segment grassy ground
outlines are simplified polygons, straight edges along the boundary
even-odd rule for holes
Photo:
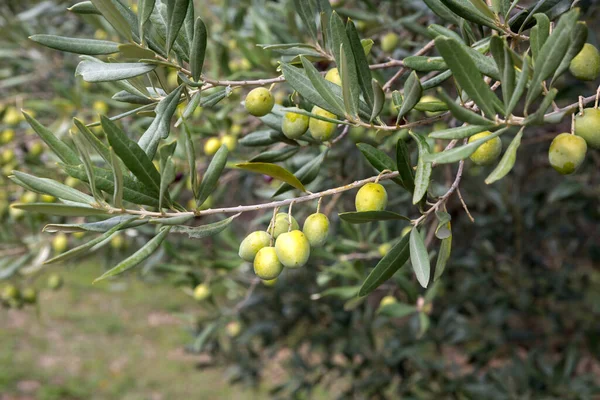
[[[198,308],[191,298],[171,287],[141,283],[135,280],[120,279],[117,283],[91,285],[91,281],[100,274],[99,266],[84,265],[61,274],[65,277],[65,287],[57,292],[41,292],[41,310],[39,319],[32,307],[21,310],[0,310],[0,400],[27,399],[123,399],[127,400],[204,398],[209,399],[248,399],[265,397],[240,387],[230,387],[223,378],[221,370],[198,370],[194,368],[200,357],[184,353],[183,346],[191,340],[186,331],[186,322],[178,315]]]

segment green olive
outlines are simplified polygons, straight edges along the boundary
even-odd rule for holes
[[[62,288],[63,281],[60,275],[56,274],[52,274],[48,277],[47,284],[48,288],[52,289],[53,290],[58,290],[61,286]]]
[[[198,285],[197,285],[194,290],[193,295],[194,299],[198,301],[203,301],[207,299],[211,294],[211,290],[208,284],[203,283]]]
[[[309,258],[310,254],[310,244],[306,236],[300,230],[293,230],[293,231],[281,234],[276,240],[275,247],[277,257],[284,266],[290,268],[296,268],[305,265]]]
[[[329,221],[326,215],[319,213],[314,213],[306,218],[303,227],[303,232],[307,238],[311,246],[315,247],[319,247],[323,245],[326,241],[328,236],[329,230]]]
[[[267,232],[263,231],[256,231],[251,233],[241,242],[238,253],[240,257],[244,260],[248,262],[253,262],[259,250],[270,245],[271,236]]]
[[[389,32],[381,38],[381,48],[384,52],[388,53],[393,51],[396,47],[398,45],[399,39],[398,35],[392,32]]]
[[[111,248],[118,250],[123,248],[125,244],[125,240],[121,234],[116,234],[111,238],[110,243]]]
[[[260,117],[267,115],[272,109],[274,105],[274,98],[272,94],[268,89],[261,87],[256,88],[249,92],[245,100],[245,107],[247,111],[251,114],[255,116]]]
[[[387,193],[384,187],[378,183],[367,183],[358,190],[355,200],[355,204],[357,212],[376,211],[384,210],[387,205]]]
[[[377,250],[378,250],[379,255],[383,257],[384,256],[390,251],[392,247],[391,243],[384,243],[380,245],[379,245]]]
[[[14,139],[15,135],[15,133],[13,129],[7,129],[3,131],[0,137],[0,143],[4,144],[8,144],[9,143]]]
[[[575,134],[584,138],[588,146],[595,149],[600,149],[600,109],[594,108],[588,108],[583,110],[583,115],[575,115]]]
[[[55,253],[58,254],[62,253],[67,249],[68,245],[68,240],[67,236],[63,233],[59,233],[53,240],[52,242],[52,246]]]
[[[550,146],[549,151],[549,161],[551,165],[555,170],[564,175],[574,173],[584,160],[587,149],[586,141],[581,137],[576,135],[572,135],[568,133],[562,133],[555,137]]]
[[[224,135],[221,139],[221,144],[226,146],[229,151],[232,151],[236,148],[237,144],[237,140],[234,136],[230,135]]]
[[[336,128],[336,124],[334,123],[321,120],[314,118],[310,118],[309,125],[310,132],[314,139],[321,141],[325,141],[329,140]],[[314,106],[311,111],[311,113],[320,116],[328,118],[336,118],[336,115],[325,110],[317,106]]]
[[[591,44],[586,43],[581,50],[571,61],[569,68],[573,76],[580,80],[589,81],[595,80],[600,74],[600,54],[597,48]]]
[[[296,139],[300,137],[307,131],[309,123],[309,117],[304,115],[299,114],[292,112],[286,112],[283,118],[282,125],[282,130],[285,136],[291,139]]]
[[[270,287],[274,286],[277,283],[278,279],[279,278],[273,278],[275,279],[267,280],[262,280],[262,282],[265,286]]]
[[[277,213],[275,220],[275,224],[274,228],[272,232],[274,238],[276,239],[283,233],[288,232],[291,230],[295,230],[299,229],[299,225],[296,219],[293,217],[290,219],[292,220],[291,229],[290,228],[289,217],[287,213]],[[271,227],[269,227],[268,231],[271,232]]]
[[[254,260],[254,272],[260,279],[269,280],[277,278],[281,273],[283,269],[283,265],[278,258],[276,250],[274,247],[264,247],[258,251]]]
[[[24,288],[22,292],[21,296],[24,302],[30,304],[35,304],[37,301],[37,291],[33,288]]]
[[[487,165],[492,163],[500,156],[502,149],[502,143],[500,137],[495,137],[479,146],[475,152],[469,158],[477,165]],[[485,131],[474,135],[469,138],[468,142],[471,143],[477,140],[491,135],[491,132]]]
[[[383,297],[380,302],[380,307],[383,307],[388,305],[397,303],[397,299],[394,296],[390,295],[386,295],[388,296]]]
[[[242,329],[241,325],[239,321],[231,321],[227,323],[226,328],[225,327],[227,336],[231,337],[232,338],[236,337],[240,334]]]
[[[204,151],[205,155],[210,156],[214,155],[219,149],[221,145],[221,140],[220,142],[219,138],[214,137],[210,137],[205,143],[204,147]]]
[[[20,297],[20,292],[18,288],[14,285],[10,284],[6,286],[5,286],[2,292],[2,294],[1,298],[6,301],[19,299],[18,298]]]
[[[338,68],[333,68],[326,72],[325,78],[326,80],[331,82],[339,86],[343,85],[342,84],[342,83]]]

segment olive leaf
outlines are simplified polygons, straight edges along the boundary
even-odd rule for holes
[[[485,180],[485,184],[490,184],[496,181],[501,179],[510,172],[514,165],[516,160],[516,154],[521,142],[522,134],[523,136],[524,127],[519,130],[519,131],[513,139],[504,154],[502,158],[496,167],[489,175]]]
[[[44,46],[58,50],[79,54],[96,55],[105,55],[119,52],[119,43],[103,40],[87,39],[63,37],[60,36],[41,34],[29,36],[29,39]]]

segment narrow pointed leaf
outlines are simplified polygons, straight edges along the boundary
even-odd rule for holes
[[[451,253],[452,241],[452,235],[450,232],[450,235],[441,241],[441,245],[435,267],[434,278],[434,282],[440,278],[444,271]],[[451,233],[451,225],[450,223],[447,224],[447,228]]]
[[[109,142],[115,152],[133,174],[143,183],[158,193],[160,184],[160,175],[151,160],[137,143],[127,137],[123,131],[111,121],[107,118],[102,116],[101,119],[103,129],[107,136]]]
[[[194,195],[196,199],[198,191],[196,159],[196,155],[194,146],[190,131],[188,126],[184,123],[185,142],[186,154],[188,165],[190,177],[190,186]]]
[[[335,11],[331,15],[329,23],[331,45],[336,63],[340,69],[340,75],[342,79],[342,86],[347,93],[348,101],[351,105],[351,110],[357,107],[361,88],[360,87],[356,68],[356,64],[350,41],[346,32],[346,28],[342,19]],[[366,107],[370,115],[371,107]],[[341,57],[343,53],[345,60]],[[346,80],[342,75],[346,75]]]
[[[129,25],[126,19],[119,11],[116,7],[111,0],[90,0],[95,7],[103,16],[115,29],[116,31],[130,41],[132,40],[132,33]]]
[[[110,218],[101,221],[88,223],[64,224],[47,224],[42,231],[51,233],[58,232],[64,232],[68,233],[79,232],[98,232],[102,233],[107,231],[120,224],[125,221],[129,221],[128,227],[137,227],[146,224],[148,220],[132,218],[130,215],[122,215]]]
[[[143,43],[144,35],[144,28],[148,21],[150,17],[155,6],[156,0],[139,0],[138,4],[139,20],[139,32],[140,42]]]
[[[18,171],[13,171],[14,176],[19,180],[40,193],[48,194],[57,198],[74,202],[88,204],[90,205],[94,203],[94,198],[75,189],[54,180],[46,178],[41,178]]]
[[[275,164],[266,163],[258,162],[252,162],[250,163],[244,163],[236,164],[236,167],[245,170],[270,176],[274,178],[282,181],[304,192],[307,192],[304,186],[299,179],[290,172],[283,168]]]
[[[320,169],[327,154],[329,150],[325,150],[318,156],[314,158],[303,166],[297,171],[293,175],[304,185],[312,182],[319,174]],[[284,183],[278,188],[272,196],[273,197],[286,192],[292,190],[293,186],[288,183]]]
[[[379,116],[384,106],[385,102],[385,94],[380,84],[376,79],[372,79],[371,83],[372,87],[372,91],[374,96],[373,103],[373,110],[370,117],[369,122],[372,122],[375,118]]]
[[[533,16],[536,20],[536,25],[531,29],[530,34],[530,45],[532,53],[533,60],[536,60],[540,50],[545,43],[550,33],[550,20],[544,13],[538,13]]]
[[[64,142],[56,137],[50,130],[45,127],[29,114],[25,112],[22,113],[29,124],[40,137],[50,148],[65,164],[74,165],[78,165],[82,163],[76,152]]]
[[[59,255],[44,262],[44,264],[50,264],[58,262],[64,262],[77,256],[83,253],[88,254],[92,251],[97,250],[99,248],[93,248],[105,241],[108,242],[108,239],[120,230],[127,226],[130,222],[137,217],[129,216],[124,220],[120,223],[107,231],[101,235],[77,247],[71,249]]]
[[[192,45],[191,49],[190,62],[192,77],[195,81],[199,81],[201,74],[206,52],[207,42],[207,30],[205,25],[201,18],[197,18],[194,24],[194,29]]]
[[[81,159],[82,159],[85,170],[88,177],[89,186],[94,198],[98,204],[102,204],[104,202],[102,194],[97,188],[95,184],[95,180],[93,166],[91,159],[89,155],[88,147],[88,143],[81,137],[81,134],[77,133],[71,132],[71,136],[75,144]]]
[[[523,67],[513,93],[508,104],[506,108],[506,115],[510,115],[515,108],[522,96],[529,80],[529,74],[530,70],[529,65],[529,57],[525,54],[523,63]]]
[[[186,14],[188,11],[190,0],[167,0],[167,20],[168,18],[166,29],[166,51],[168,55],[184,22]]]
[[[344,110],[345,106],[343,98],[340,100],[329,88],[326,80],[305,57],[300,57],[303,66],[306,72],[306,74],[310,80],[314,88],[322,98],[326,101],[328,105],[325,109],[339,116],[342,116],[346,114]]]
[[[115,53],[119,51],[119,43],[110,41],[90,39],[73,38],[51,35],[39,34],[28,37],[29,39],[44,46],[54,49],[78,54],[97,55],[103,55]]]
[[[340,75],[342,83],[342,92],[345,114],[353,117],[357,117],[358,95],[357,91],[353,90],[353,85],[358,86],[358,82],[352,82],[353,76],[350,70],[350,66],[348,61],[348,57],[344,49],[344,44],[340,44],[340,54],[341,60],[340,67]]]
[[[367,295],[373,291],[383,283],[393,276],[408,260],[410,256],[409,243],[409,239],[410,235],[405,235],[397,244],[393,246],[387,254],[382,258],[363,283],[359,291],[358,296],[362,297]]]
[[[494,125],[470,125],[466,124],[459,127],[451,128],[438,131],[431,132],[429,135],[430,138],[452,140],[467,138],[473,135],[490,129]]]
[[[109,213],[105,210],[86,206],[79,206],[55,203],[18,203],[10,205],[11,207],[24,210],[28,212],[32,212],[50,215],[61,216],[86,216],[103,215]]]
[[[406,114],[411,111],[421,98],[422,94],[422,89],[421,84],[416,72],[412,71],[406,81],[404,87],[404,96],[402,104],[398,113],[398,120],[402,119]]]
[[[123,180],[123,174],[121,166],[121,162],[114,151],[114,150],[111,146],[109,150],[110,160],[110,164],[112,168],[114,177],[114,182],[113,201],[115,208],[123,208],[123,189],[124,185]]]
[[[194,239],[200,239],[208,237],[213,236],[221,232],[229,226],[240,214],[236,214],[224,220],[209,224],[194,227],[182,226],[175,226],[171,229],[173,233],[178,233],[187,234],[189,238]]]
[[[130,257],[126,259],[110,270],[105,273],[101,276],[92,282],[95,283],[105,279],[122,273],[134,267],[146,259],[156,251],[169,233],[171,227],[163,227],[160,232]]]
[[[474,125],[494,125],[494,122],[474,112],[469,110],[457,103],[447,94],[443,88],[439,88],[438,93],[441,99],[445,102],[449,109],[452,115],[457,119],[464,122]]]
[[[171,120],[177,108],[184,85],[180,86],[159,102],[155,109],[156,117],[148,128],[139,140],[138,144],[147,155],[149,159],[153,159],[161,139],[165,139],[169,136],[171,124]]]
[[[313,2],[304,0],[294,0],[294,8],[300,17],[305,27],[310,35],[312,40],[316,42],[318,38],[317,34],[316,19],[316,11],[313,7]]]
[[[371,115],[375,114],[375,110],[377,103],[377,98],[378,94],[376,89],[374,83],[366,54],[369,54],[364,49],[354,23],[349,19],[346,25],[346,31],[354,57],[358,79],[363,96],[367,105],[375,109]],[[376,113],[378,116],[379,112]]]
[[[410,159],[410,154],[406,142],[401,138],[397,141],[396,152],[396,160],[397,166],[402,184],[405,189],[411,193],[413,193],[415,188],[414,179],[414,171]]]
[[[357,224],[377,221],[400,220],[410,221],[410,218],[390,211],[367,211],[365,212],[351,212],[339,213],[338,215],[341,219],[345,221],[353,224]]]
[[[409,132],[409,133],[417,143],[419,154],[417,163],[417,167],[415,175],[415,188],[413,194],[413,204],[417,204],[426,194],[429,186],[432,169],[432,163],[426,161],[426,157],[429,155],[430,151],[429,147],[424,137],[419,134]]]
[[[357,146],[358,148],[370,164],[379,172],[385,170],[396,171],[397,167],[395,161],[386,154],[380,150],[368,144],[364,143],[358,143]],[[391,179],[398,184],[404,186],[402,179],[398,177]]]
[[[422,287],[427,288],[430,277],[430,265],[428,253],[421,235],[417,228],[413,228],[410,233],[410,239],[409,243],[410,251],[410,257],[412,266],[418,281]]]
[[[431,153],[424,156],[425,161],[432,163],[434,162],[440,164],[453,163],[464,159],[472,155],[482,144],[504,133],[509,128],[504,128],[494,132],[490,135],[474,141],[468,144],[438,153]]]
[[[164,164],[164,169],[161,169],[160,194],[159,205],[159,209],[161,209],[166,202],[168,205],[168,188],[175,178],[175,167],[173,162],[172,157],[168,157]]]
[[[464,50],[456,40],[449,38],[439,37],[435,39],[436,47],[448,65],[460,86],[488,117],[492,118],[495,116],[494,101],[495,95],[484,81],[482,76],[469,54]]]
[[[202,205],[217,186],[218,180],[221,175],[226,163],[228,155],[228,151],[226,146],[223,144],[214,156],[205,173],[201,182],[196,199],[198,207]]]
[[[137,76],[143,75],[155,69],[156,65],[152,64],[138,63],[100,63],[85,61],[81,61],[77,67],[75,75],[80,76],[87,82],[102,82],[115,81],[133,78]]]
[[[485,180],[485,184],[490,184],[496,181],[501,179],[511,171],[515,163],[516,159],[517,151],[520,145],[524,129],[523,127],[513,139],[504,154],[502,158],[496,167],[489,175]]]
[[[75,125],[78,129],[81,134],[87,141],[106,162],[110,164],[111,160],[109,150],[105,144],[101,141],[98,138],[90,129],[83,124],[83,122],[76,118],[74,118],[73,121]]]

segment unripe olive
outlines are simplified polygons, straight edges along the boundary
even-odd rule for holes
[[[232,338],[236,337],[240,334],[241,330],[241,326],[240,322],[236,321],[231,321],[227,323],[226,328],[225,326],[227,336],[231,337]]]
[[[274,105],[274,97],[268,89],[261,87],[256,88],[249,92],[245,100],[245,107],[248,112],[254,116],[261,117],[269,113],[272,109]]]
[[[52,242],[52,246],[53,248],[55,253],[58,254],[63,253],[67,248],[68,244],[68,240],[67,236],[63,233],[58,233]]]
[[[502,143],[500,137],[496,137],[480,145],[475,152],[469,158],[477,165],[487,165],[494,162],[500,155],[502,150]],[[468,142],[471,143],[477,140],[491,135],[491,132],[485,131],[474,135],[469,138]]]
[[[93,110],[98,114],[101,115],[105,115],[108,113],[109,109],[108,105],[103,101],[95,101],[92,106]]]
[[[30,304],[35,304],[37,300],[37,291],[33,288],[26,288],[22,290],[21,296],[24,302]]]
[[[63,281],[60,275],[56,274],[52,274],[48,277],[47,284],[48,288],[52,289],[53,290],[57,290],[62,286],[63,282]]]
[[[293,231],[281,234],[276,240],[275,247],[277,257],[284,266],[290,268],[296,268],[305,265],[310,255],[310,244],[304,233],[298,230],[293,230]]]
[[[381,38],[381,48],[384,52],[389,53],[387,52],[392,52],[396,47],[398,45],[399,39],[398,35],[393,32],[389,32]]]
[[[40,197],[41,201],[47,203],[51,203],[55,201],[56,199],[55,197],[50,195],[44,194],[43,193]]]
[[[291,229],[290,228],[289,219],[289,215],[286,213],[277,213],[275,220],[275,224],[274,228],[272,232],[274,238],[276,239],[283,233],[289,232],[290,230],[299,230],[299,225],[297,221],[294,217],[290,218],[292,219]]]
[[[594,108],[588,108],[583,110],[583,115],[575,115],[575,134],[584,138],[588,146],[595,149],[600,149],[600,109]]]
[[[327,141],[332,135],[336,127],[335,123],[325,121],[314,118],[310,118],[309,125],[310,132],[314,139],[321,141]],[[317,106],[314,106],[311,111],[311,113],[320,116],[328,118],[336,118],[336,115],[325,110]]]
[[[117,234],[112,237],[110,241],[110,245],[113,249],[118,250],[123,248],[125,244],[125,240],[121,234]]]
[[[286,137],[292,139],[296,139],[300,137],[307,131],[309,123],[309,117],[304,115],[299,114],[292,112],[286,112],[283,118],[282,125],[282,131]]]
[[[588,81],[596,80],[600,74],[600,54],[597,48],[591,44],[586,43],[581,50],[571,61],[569,68],[571,73],[578,79]]]
[[[378,250],[379,255],[383,257],[384,256],[389,252],[392,246],[391,243],[384,243],[380,245],[379,245],[377,250]]]
[[[427,103],[435,103],[440,102],[440,100],[434,96],[430,95],[424,95],[418,102],[422,104]],[[430,117],[438,115],[444,112],[442,111],[425,111],[426,116]],[[435,127],[434,125],[434,129],[435,131]]]
[[[325,78],[326,80],[331,82],[339,86],[343,85],[342,84],[342,83],[338,68],[333,68],[326,72]]]
[[[411,229],[412,231],[412,226],[406,226],[406,228],[405,226],[401,232],[401,237],[403,237],[410,233]]]
[[[37,199],[37,194],[33,192],[26,192],[21,196],[20,201],[22,203],[34,203]]]
[[[217,138],[213,137],[208,139],[205,143],[204,148],[204,152],[207,156],[211,156],[215,154],[219,149],[221,145],[221,141]]]
[[[387,193],[384,187],[378,183],[368,183],[360,188],[355,199],[355,207],[358,212],[375,211],[383,211],[387,205]]]
[[[15,160],[15,154],[13,150],[9,148],[8,148],[4,150],[3,151],[1,155],[1,162],[4,164],[8,164]]]
[[[314,213],[306,218],[303,227],[303,232],[308,240],[311,246],[318,247],[323,245],[326,241],[328,236],[329,230],[329,221],[326,215],[319,213]]]
[[[561,174],[566,175],[573,173],[581,165],[584,160],[587,149],[586,141],[581,137],[576,135],[572,135],[568,133],[562,133],[555,137],[550,146],[549,151],[549,161],[552,167]]]
[[[8,108],[4,114],[3,121],[8,125],[15,125],[17,124],[24,119],[23,115],[16,109],[12,107]],[[31,112],[30,115],[34,116]]]
[[[258,251],[254,260],[254,273],[261,279],[268,280],[277,278],[281,273],[283,269],[283,265],[278,258],[276,250],[274,247],[264,247]]]
[[[13,129],[7,129],[3,131],[1,136],[0,139],[0,143],[5,144],[9,143],[14,139],[15,135],[15,133]]]
[[[393,296],[392,295],[388,295],[384,297],[383,297],[380,302],[380,307],[384,307],[384,306],[397,303],[397,299]]]
[[[261,249],[270,245],[271,236],[267,232],[263,231],[256,231],[251,233],[241,242],[238,253],[240,257],[244,260],[248,262],[253,262],[257,253]]]
[[[73,187],[73,188],[77,186],[79,182],[79,180],[73,177],[70,176],[65,179],[65,185],[70,186],[68,187]]]
[[[194,290],[193,296],[195,300],[200,301],[206,300],[211,294],[211,292],[210,288],[207,284],[203,283],[198,285],[197,285]]]
[[[19,289],[14,285],[10,284],[6,286],[5,286],[2,292],[2,299],[6,301],[11,300],[15,300],[19,298],[20,294]]]
[[[237,144],[237,140],[234,136],[230,135],[224,135],[221,139],[221,144],[226,146],[229,151],[232,151],[236,148]]]
[[[278,279],[279,278],[273,278],[275,279],[266,280],[262,280],[262,282],[265,286],[270,287],[274,286],[277,283]]]

